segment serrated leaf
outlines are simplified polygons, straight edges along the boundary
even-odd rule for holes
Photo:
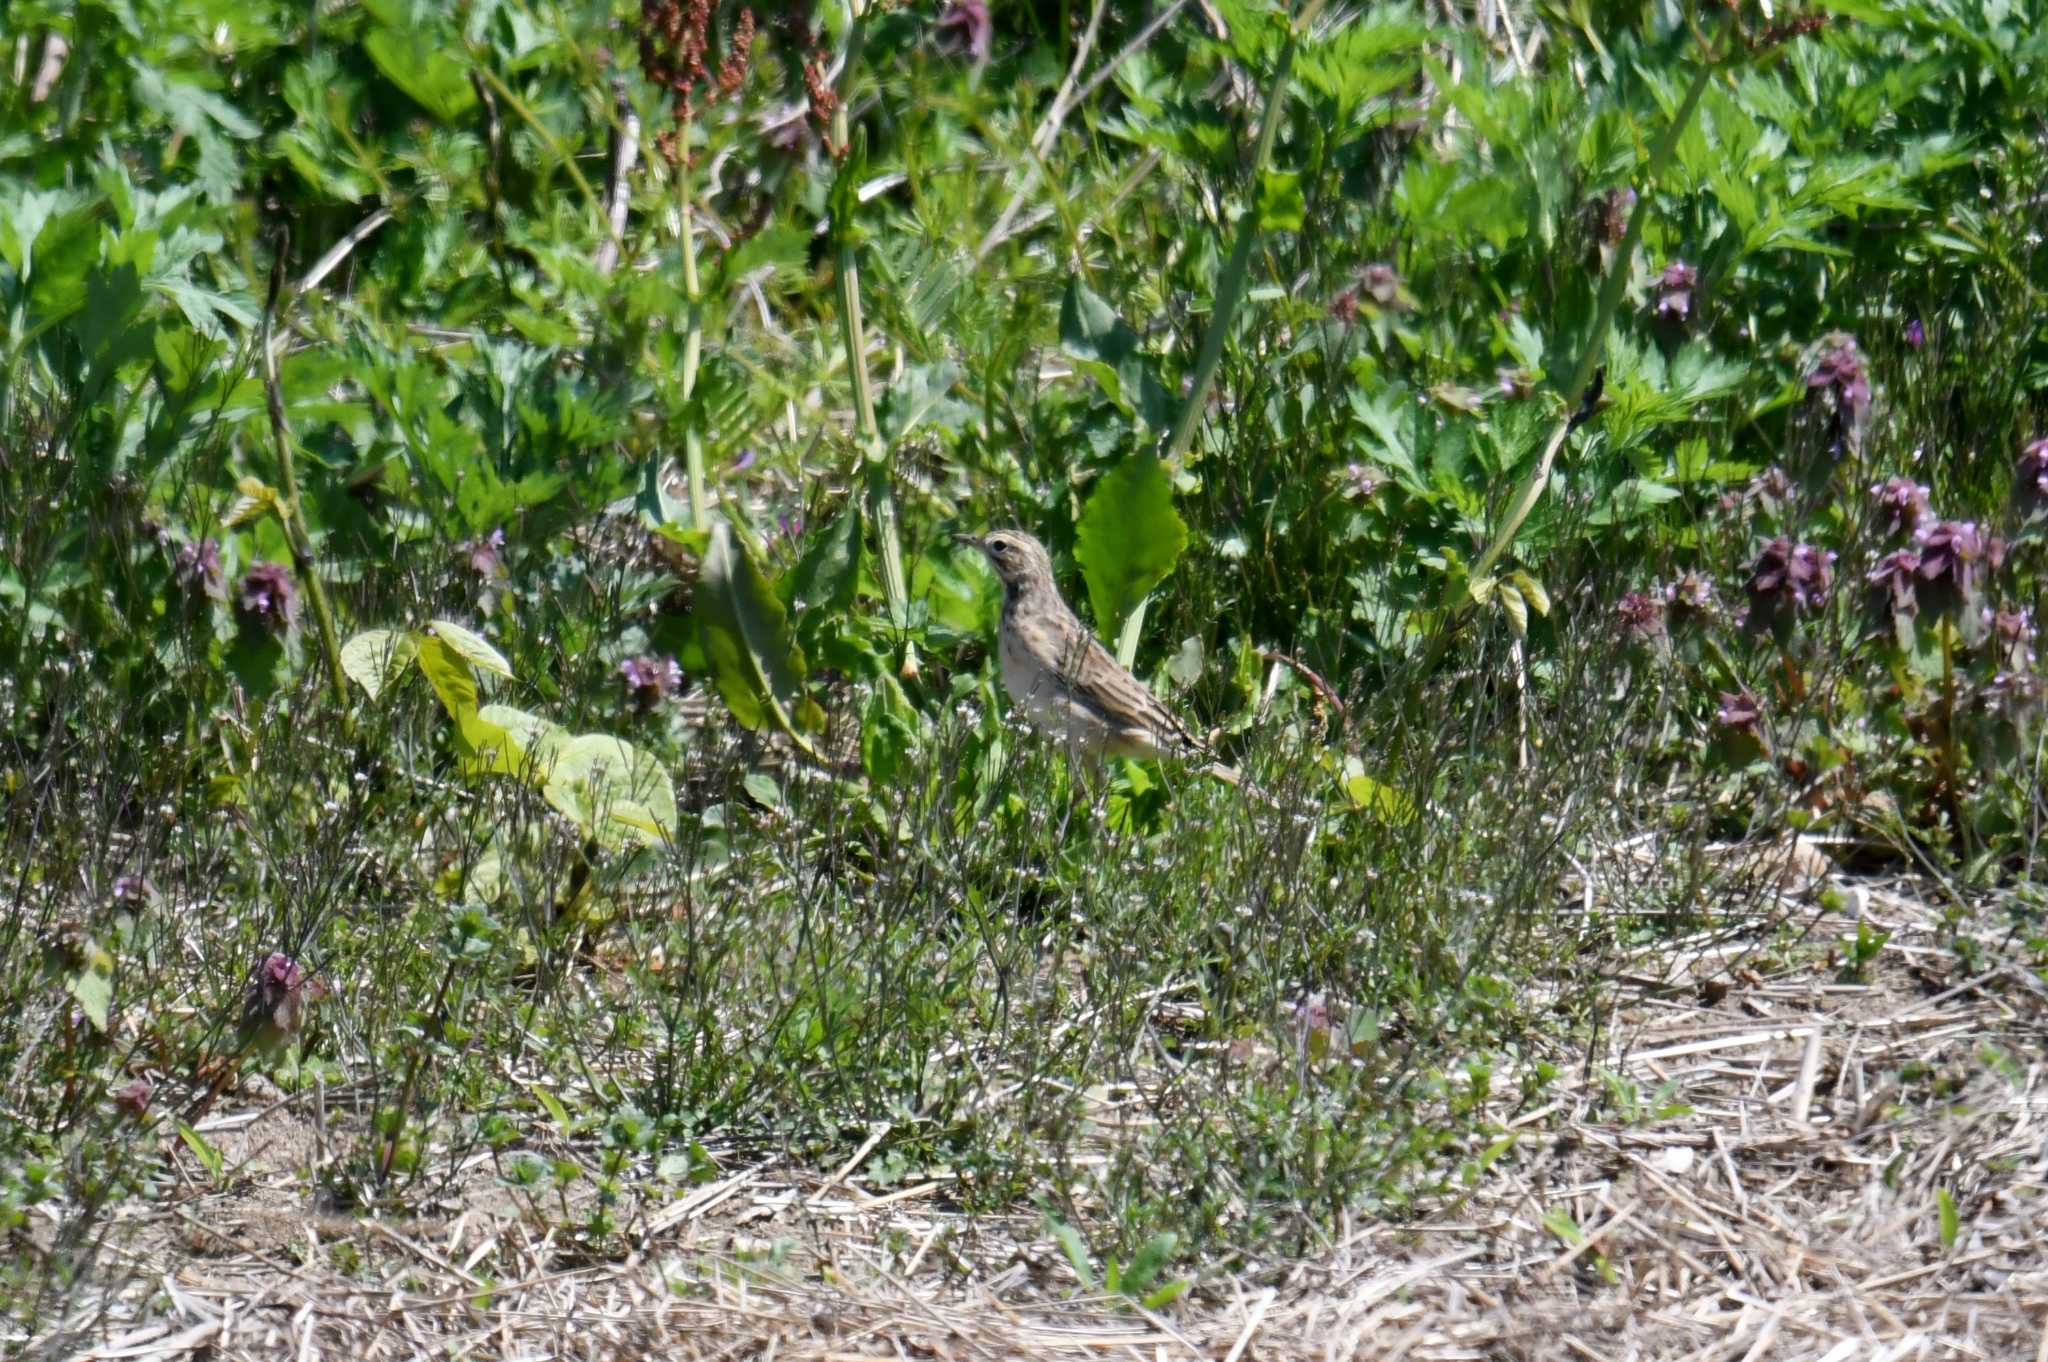
[[[442,639],[454,652],[480,671],[496,675],[509,680],[514,676],[508,661],[489,643],[479,635],[463,626],[447,620],[438,619],[428,626],[427,632]]]
[[[373,702],[397,679],[417,655],[420,639],[413,631],[377,629],[362,632],[349,639],[341,648],[340,659],[344,674],[361,686]]]
[[[1078,524],[1076,551],[1088,587],[1095,626],[1104,639],[1114,639],[1129,614],[1176,566],[1188,542],[1188,529],[1173,506],[1172,487],[1160,462],[1150,455],[1138,455],[1127,459],[1098,481]]]

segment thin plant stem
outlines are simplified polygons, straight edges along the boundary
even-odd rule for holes
[[[685,148],[677,163],[677,175],[683,279],[687,309],[680,393],[686,406],[692,400],[701,362],[702,330],[701,284],[694,238],[694,211]],[[684,432],[684,452],[693,527],[700,530],[708,529],[710,508],[700,422],[694,413],[687,417]]]
[[[857,443],[865,469],[867,512],[875,533],[881,564],[884,592],[892,623],[899,629],[907,627],[909,617],[907,582],[903,561],[894,491],[894,452],[884,445],[876,418],[872,379],[867,365],[858,258],[858,237],[850,220],[835,221],[843,341],[853,388]],[[851,13],[847,52],[840,74],[839,98],[832,117],[832,145],[848,158],[840,173],[845,174],[860,161],[851,152],[847,110],[852,78],[863,43],[864,0],[848,0]],[[849,219],[857,197],[851,192],[838,197]]]
[[[273,337],[283,280],[286,238],[281,232],[276,240],[260,338],[260,354],[274,451],[279,466],[282,494],[278,510],[297,575],[311,602],[333,696],[345,735],[353,735],[350,701],[333,615],[311,551],[311,540],[303,510],[279,377]]]

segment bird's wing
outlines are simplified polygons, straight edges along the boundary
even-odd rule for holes
[[[1200,750],[1200,744],[1173,713],[1148,688],[1120,664],[1090,632],[1078,629],[1056,668],[1075,700],[1089,709],[1115,730],[1145,730],[1162,749]]]

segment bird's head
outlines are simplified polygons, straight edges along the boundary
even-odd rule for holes
[[[981,549],[1008,591],[1013,591],[1027,586],[1052,584],[1052,568],[1048,552],[1037,539],[1021,530],[1001,529],[982,536],[954,535],[954,541]]]

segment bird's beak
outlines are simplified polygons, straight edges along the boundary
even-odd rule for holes
[[[948,536],[957,544],[978,549],[982,548],[982,541],[980,537],[970,534],[955,533]]]

